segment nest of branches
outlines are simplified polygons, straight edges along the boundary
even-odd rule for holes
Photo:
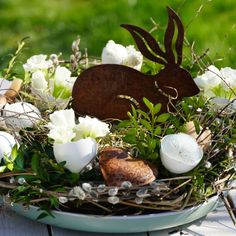
[[[58,110],[56,100],[52,100],[48,93],[46,97],[41,94],[32,93],[32,86],[28,76],[21,90],[16,92],[15,97],[10,97],[11,101],[24,103],[26,101],[40,108],[41,113],[40,117],[35,117],[35,109],[24,107],[23,111],[8,109],[9,107],[1,107],[1,131],[10,133],[17,141],[11,151],[10,155],[4,155],[1,161],[0,186],[0,192],[4,197],[6,205],[16,202],[24,203],[25,207],[32,205],[40,207],[44,212],[39,218],[50,215],[52,210],[75,212],[100,215],[135,215],[161,212],[166,211],[177,211],[200,204],[212,196],[219,195],[225,200],[224,193],[232,188],[230,182],[235,179],[236,157],[236,114],[232,106],[236,99],[229,100],[226,104],[218,106],[214,105],[211,99],[206,98],[201,94],[194,97],[184,99],[177,103],[169,113],[159,113],[162,104],[154,104],[147,99],[143,99],[147,110],[142,110],[133,106],[128,114],[127,120],[120,121],[116,120],[105,121],[111,131],[103,137],[97,139],[98,151],[90,161],[84,165],[80,171],[75,171],[62,160],[58,161],[55,157],[54,142],[49,133],[52,126],[51,114]],[[162,140],[165,136],[184,132],[193,137],[202,149],[204,154],[196,165],[183,173],[168,170],[161,160],[161,150]],[[113,172],[114,165],[101,162],[102,152],[108,147],[114,147],[125,152],[126,157],[145,169],[136,170],[146,180],[140,184],[132,178],[137,174],[132,172],[131,177],[126,179],[124,174],[120,179],[112,173],[106,173],[107,169]],[[90,60],[79,52],[78,41],[73,44],[73,54],[70,61],[58,60],[59,56],[52,55],[54,66],[65,65],[72,71],[72,75],[76,76],[89,65],[100,63],[95,60]],[[10,79],[12,70],[17,53],[6,71],[5,79]],[[26,127],[17,127],[17,121],[22,119],[33,125]],[[71,108],[71,96],[66,97],[65,108]],[[147,177],[147,172],[153,169],[154,165],[153,177]],[[235,91],[232,89],[230,94],[236,97]],[[50,73],[56,73],[54,68]],[[115,153],[114,160],[118,159]],[[146,68],[150,69],[148,62]]]

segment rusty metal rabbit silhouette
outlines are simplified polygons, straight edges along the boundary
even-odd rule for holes
[[[171,104],[175,104],[177,100],[198,94],[199,90],[197,86],[194,82],[189,72],[180,67],[182,60],[182,54],[184,35],[184,27],[179,17],[171,8],[167,8],[168,12],[168,24],[164,38],[164,42],[165,52],[160,48],[156,40],[146,31],[136,26],[126,24],[120,25],[129,31],[133,37],[140,52],[148,59],[165,66],[157,75],[147,75],[129,67],[121,65],[109,64],[105,64],[92,67],[82,72],[78,77],[74,85],[72,95],[73,99],[72,106],[76,113],[83,115],[87,115],[94,116],[101,119],[112,118],[123,119],[127,118],[127,113],[131,108],[130,103],[134,100],[136,105],[138,103],[140,108],[145,110],[145,106],[143,102],[143,97],[145,97],[155,104],[160,102],[162,105],[161,113],[167,111],[171,98]],[[177,36],[175,44],[175,54],[172,48],[174,33],[177,26]]]

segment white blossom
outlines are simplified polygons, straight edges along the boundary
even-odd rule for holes
[[[105,47],[103,49],[101,59],[102,57],[102,64],[123,64],[127,58],[128,57],[128,53],[126,48],[122,45],[120,44],[116,44],[113,40],[109,40]]]
[[[229,99],[221,97],[215,97],[210,100],[213,106],[212,106],[214,110],[219,110],[225,108],[225,111],[229,112],[234,111],[236,111],[236,101],[235,101],[231,103],[231,101]]]
[[[57,143],[66,143],[72,141],[72,140],[76,135],[74,131],[73,130],[75,127],[75,115],[73,110],[71,109],[67,109],[69,110],[62,110],[56,111],[49,116],[50,120],[50,121],[47,126],[50,130],[49,134],[47,135],[51,138]]]
[[[78,139],[88,137],[94,137],[92,138],[102,137],[106,136],[109,132],[109,125],[104,122],[101,121],[96,118],[92,118],[88,116],[84,117],[79,117],[79,123],[75,128],[76,135],[76,139]]]
[[[69,89],[72,90],[73,85],[75,81],[76,77],[71,77],[71,71],[69,70],[65,67],[58,66],[55,71],[54,79],[56,84],[59,85],[60,85]]]
[[[143,56],[140,52],[135,49],[133,45],[130,45],[126,47],[120,44],[116,44],[113,40],[109,40],[102,52],[102,64],[116,64],[125,65],[135,69],[140,70],[142,65],[143,60]]]
[[[210,97],[212,94],[210,90],[215,87],[219,85],[221,82],[221,75],[219,69],[212,65],[208,67],[205,73],[199,76],[194,79],[195,82],[200,89],[204,91],[205,94],[209,93]]]
[[[133,45],[130,45],[126,47],[128,55],[126,61],[126,65],[133,68],[137,70],[141,70],[141,68],[143,60],[143,56],[140,52],[135,49]]]
[[[43,72],[39,70],[35,72],[32,75],[31,84],[32,88],[33,88],[37,90],[44,91],[48,89],[48,83]]]
[[[235,88],[236,86],[236,70],[229,67],[224,67],[226,68],[221,68],[220,71],[222,78],[222,83],[221,83],[224,89],[229,90],[231,88]]]
[[[12,149],[17,143],[14,137],[10,134],[6,132],[2,131],[0,131],[0,163],[2,159],[6,156],[9,158],[11,155]]]
[[[31,57],[26,61],[28,62],[24,64],[23,67],[26,72],[30,72],[32,73],[38,70],[43,70],[47,69],[52,66],[52,61],[50,60],[46,60],[47,56],[48,55],[39,54],[41,55],[35,55]]]

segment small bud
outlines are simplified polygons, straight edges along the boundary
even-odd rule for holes
[[[109,188],[108,195],[113,196],[117,195],[118,191],[118,188],[111,188],[110,190]]]
[[[92,163],[90,163],[86,166],[86,170],[89,171],[93,169],[93,167]]]
[[[143,203],[143,198],[141,197],[136,197],[135,199],[135,203],[140,205],[141,204]]]
[[[234,149],[230,148],[228,150],[228,156],[229,158],[233,158],[234,155],[233,150]]]
[[[98,197],[98,193],[96,191],[92,190],[90,193],[90,196],[93,198],[97,199]]]
[[[128,189],[132,187],[132,183],[129,181],[124,181],[123,183],[122,181],[121,187],[127,189]]]
[[[82,186],[83,189],[87,192],[91,192],[92,188],[91,184],[87,183],[83,183]]]
[[[74,52],[79,51],[80,37],[77,37],[77,39],[73,41],[72,46],[72,51]]]
[[[201,111],[202,113],[202,109],[200,108],[199,107],[196,111],[200,113]]]
[[[58,199],[60,203],[65,204],[67,201],[68,203],[68,198],[66,197],[60,196]]]
[[[100,184],[99,186],[98,184],[97,191],[98,193],[102,193],[106,191],[106,186],[104,184]]]
[[[71,190],[69,193],[70,196],[74,196],[81,200],[84,200],[86,196],[85,192],[83,190],[80,186],[77,186],[72,189]]]
[[[24,178],[22,177],[21,176],[18,180],[18,183],[21,185],[25,184],[26,182]]]
[[[9,180],[10,185],[11,184],[14,184],[15,182],[15,178],[13,177],[12,176]]]
[[[142,188],[140,189],[136,192],[136,196],[142,198],[144,198],[150,196],[150,194],[148,194],[148,189],[146,188]]]
[[[119,198],[116,196],[112,196],[107,198],[108,202],[115,205],[115,204],[119,203]]]
[[[204,163],[204,167],[207,169],[211,168],[212,164],[208,161],[205,161]]]

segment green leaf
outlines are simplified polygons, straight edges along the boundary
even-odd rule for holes
[[[18,156],[15,161],[15,168],[17,168],[19,170],[23,170],[24,168],[24,157],[22,155],[18,155]]]
[[[153,107],[154,107],[153,103],[151,103],[148,99],[144,97],[143,100],[143,101],[150,111],[153,111]]]
[[[157,143],[156,139],[149,139],[148,145],[149,149],[154,150],[156,148],[157,144]]]
[[[5,164],[4,166],[0,166],[0,173],[3,173],[5,171],[6,167]]]
[[[153,113],[154,115],[158,113],[160,111],[161,107],[161,103],[159,103],[155,105],[153,109]]]
[[[59,202],[57,198],[53,196],[51,196],[49,200],[50,200],[51,205],[56,208],[60,207],[59,206]]]
[[[135,108],[131,103],[132,115],[134,119],[137,119],[137,113]]]
[[[159,115],[156,120],[156,122],[158,122],[162,123],[167,121],[170,116],[168,113],[164,113],[160,115]]]
[[[132,124],[130,120],[124,120],[120,122],[119,123],[117,126],[119,128],[123,128],[128,127]]]
[[[152,132],[152,128],[150,123],[146,120],[142,119],[140,119],[141,124],[148,130]]]
[[[137,109],[137,112],[142,115],[145,119],[150,121],[151,120],[148,114],[145,112],[139,109]]]
[[[135,144],[136,142],[136,129],[134,128],[130,128],[132,129],[129,129],[126,135],[123,139],[124,141],[131,144]]]
[[[14,168],[14,163],[7,163],[7,165],[6,165],[9,170],[12,171]]]
[[[11,154],[11,161],[13,161],[17,158],[18,154],[18,149],[17,144],[15,144],[12,149]]]
[[[51,215],[46,212],[44,212],[40,214],[36,219],[37,220],[43,219],[44,218],[49,216]]]
[[[37,173],[40,166],[40,157],[36,154],[34,154],[31,161],[31,166],[33,171]]]
[[[160,135],[162,130],[160,126],[157,126],[154,131],[154,135]]]
[[[201,129],[200,125],[198,121],[194,120],[193,123],[194,121],[194,125],[196,133],[199,134],[201,130]]]
[[[170,134],[174,134],[175,133],[174,129],[170,128],[167,128],[166,133],[166,135]]]

